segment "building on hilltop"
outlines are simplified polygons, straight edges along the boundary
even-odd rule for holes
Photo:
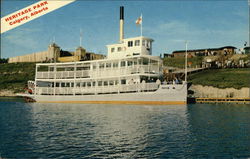
[[[173,54],[165,53],[163,54],[163,58],[172,58],[173,56]]]
[[[245,47],[244,50],[245,55],[246,54],[250,54],[250,47]]]
[[[209,56],[226,55],[231,55],[235,54],[236,47],[230,46],[226,46],[224,47],[216,48],[200,49],[191,50],[187,50],[188,56],[188,57],[203,56]],[[173,51],[172,53],[173,57],[185,57],[185,54],[186,50],[179,50],[177,51]]]
[[[13,57],[9,58],[9,63],[24,62],[53,62],[55,58],[57,62],[68,62],[81,61],[90,60],[103,59],[105,56],[101,54],[97,54],[90,52],[86,52],[86,50],[84,48],[80,47],[77,48],[75,52],[71,52],[62,50],[57,44],[53,43],[48,46],[48,50],[46,51],[38,52],[20,56]]]

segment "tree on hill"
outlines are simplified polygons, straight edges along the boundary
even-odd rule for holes
[[[6,58],[0,58],[0,63],[8,63],[8,58],[4,59]]]

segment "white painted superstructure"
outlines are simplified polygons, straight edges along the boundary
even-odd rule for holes
[[[122,43],[114,44],[107,45],[108,53],[107,58],[108,56],[108,59],[124,58],[129,57],[141,55],[152,55],[152,45],[153,39],[141,36],[142,37],[138,37],[123,39]]]

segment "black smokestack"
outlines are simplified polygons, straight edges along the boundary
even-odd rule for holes
[[[120,20],[124,20],[124,7],[122,6],[120,6]]]

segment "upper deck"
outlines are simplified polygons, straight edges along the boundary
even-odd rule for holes
[[[73,62],[61,63],[41,63],[36,65],[36,80],[50,80],[57,79],[55,80],[64,79],[70,80],[77,79],[93,79],[104,78],[133,76],[137,75],[152,76],[160,76],[162,73],[161,67],[162,65],[162,61],[159,57],[151,56],[135,56],[131,57],[116,59],[95,60],[91,61]]]

